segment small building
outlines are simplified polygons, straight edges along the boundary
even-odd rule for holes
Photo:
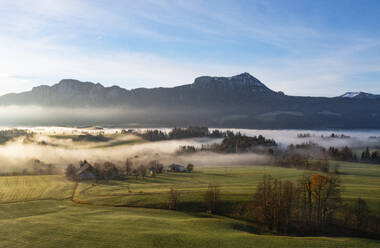
[[[150,175],[152,176],[157,174],[157,171],[155,167],[152,167],[148,169]]]
[[[185,172],[185,166],[177,164],[172,164],[167,167],[169,167],[169,171],[172,172]]]
[[[95,178],[94,170],[93,166],[86,161],[85,161],[77,171],[76,174],[76,178],[79,180],[94,180]]]

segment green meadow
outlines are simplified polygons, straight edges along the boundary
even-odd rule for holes
[[[84,182],[80,183],[75,195],[75,199],[96,204],[109,204],[139,207],[161,207],[165,206],[170,188],[172,188],[180,192],[180,196],[181,202],[200,203],[203,201],[203,194],[207,189],[209,184],[215,184],[219,186],[222,201],[233,202],[250,201],[258,183],[262,178],[264,174],[270,174],[275,178],[285,180],[295,181],[305,173],[319,173],[295,169],[253,165],[253,166],[211,167],[202,168],[198,168],[192,173],[166,173],[153,178],[148,176],[144,179],[131,177],[125,181],[116,181],[102,182],[96,185],[91,182]],[[370,207],[375,208],[380,202],[380,166],[376,165],[341,162],[331,162],[332,164],[339,163],[340,167],[340,178],[342,182],[342,196],[344,201],[351,201],[361,197],[370,203]]]
[[[164,247],[369,247],[380,247],[380,241],[339,237],[301,237],[279,236],[258,231],[252,223],[222,216],[209,215],[201,212],[173,211],[163,209],[166,205],[169,189],[173,187],[180,192],[180,198],[183,203],[198,203],[203,200],[202,195],[210,183],[219,185],[223,202],[250,201],[257,185],[264,174],[270,174],[279,179],[296,180],[307,171],[266,166],[245,166],[211,167],[195,168],[194,173],[166,173],[153,178],[149,176],[144,179],[131,178],[125,181],[112,181],[95,184],[91,182],[80,182],[76,188],[74,183],[66,180],[63,176],[28,176],[0,177],[0,236],[0,247]],[[380,201],[380,166],[339,162],[341,174],[343,200],[348,201],[361,197],[367,199],[373,209]]]
[[[14,248],[25,247],[35,248],[46,247],[52,248],[83,247],[111,248],[124,247],[268,247],[329,247],[333,248],[340,247],[380,247],[380,242],[370,240],[347,238],[308,237],[292,237],[256,234],[254,229],[249,228],[246,223],[228,218],[201,214],[193,214],[174,211],[137,208],[121,208],[80,205],[64,200],[48,200],[22,203],[0,204],[0,229],[1,236],[0,247],[10,247]]]

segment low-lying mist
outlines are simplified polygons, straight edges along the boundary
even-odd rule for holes
[[[235,132],[240,132],[245,135],[250,136],[262,135],[267,138],[274,139],[280,146],[285,147],[291,144],[299,144],[303,143],[312,142],[326,148],[333,147],[331,146],[340,148],[346,146],[353,148],[363,147],[368,146],[380,146],[380,130],[269,130],[247,129],[218,129],[224,131],[228,130],[232,130]],[[340,137],[333,138],[329,137],[333,133],[337,135],[342,135],[349,136],[349,138],[338,138]],[[311,137],[300,138],[297,134],[309,134]],[[371,137],[376,137],[376,139],[371,139]]]
[[[147,143],[112,146],[112,143],[102,143],[90,144],[86,142],[73,142],[72,139],[58,139],[45,134],[38,134],[31,138],[21,137],[10,141],[3,145],[0,145],[0,171],[15,170],[21,170],[29,166],[32,160],[37,159],[46,163],[51,163],[62,168],[69,164],[77,164],[82,160],[86,160],[92,163],[109,161],[121,165],[129,158],[136,163],[143,164],[156,159],[165,164],[174,163],[195,163],[198,165],[208,165],[227,164],[227,161],[239,163],[239,158],[236,156],[223,156],[223,159],[216,154],[208,153],[202,153],[192,156],[176,155],[176,150],[181,146],[187,145],[196,146],[206,145],[220,142],[220,139],[199,138],[179,140],[151,142]],[[126,142],[140,139],[132,135],[127,135],[112,141],[115,142],[119,141]],[[243,160],[247,163],[248,159],[244,158]]]
[[[20,171],[30,166],[32,160],[37,159],[47,164],[52,163],[58,168],[64,169],[68,164],[77,164],[82,160],[86,160],[92,163],[109,161],[122,166],[128,157],[136,164],[143,164],[153,160],[158,160],[165,165],[173,163],[186,164],[191,163],[197,166],[211,166],[260,165],[269,163],[271,159],[268,155],[251,153],[235,154],[223,154],[206,151],[189,154],[177,154],[176,150],[181,146],[191,146],[198,147],[219,143],[223,139],[207,138],[198,138],[150,142],[143,141],[140,137],[130,134],[121,135],[121,129],[116,128],[110,129],[92,128],[88,129],[51,127],[36,127],[25,129],[34,134],[29,137],[19,137],[11,139],[0,146],[0,172],[9,171]],[[351,138],[327,138],[333,131],[266,130],[230,129],[233,131],[252,136],[261,134],[267,138],[272,138],[283,148],[290,144],[298,144],[311,141],[325,147],[341,147],[346,145],[352,147],[360,147],[379,144],[379,139],[369,140],[370,136],[380,137],[380,131],[344,131],[334,133],[347,135]],[[110,137],[110,141],[102,142],[76,142],[71,137],[85,133],[95,135],[101,134]],[[297,137],[301,133],[309,133],[310,137],[303,138]],[[160,129],[166,131],[169,129]]]

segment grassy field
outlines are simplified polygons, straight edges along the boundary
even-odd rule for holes
[[[148,176],[144,180],[131,178],[126,181],[113,181],[101,183],[94,186],[92,182],[81,182],[75,195],[75,199],[88,202],[100,204],[104,203],[113,204],[118,204],[132,206],[154,206],[158,207],[166,204],[169,191],[171,187],[181,192],[181,202],[198,202],[202,201],[203,193],[207,188],[210,183],[219,185],[222,195],[222,200],[232,199],[238,201],[250,200],[257,184],[265,173],[269,173],[278,178],[294,180],[303,174],[301,170],[278,168],[266,166],[236,166],[235,168],[227,167],[199,168],[192,173],[166,173],[153,178]]]
[[[6,176],[0,177],[0,203],[5,203],[35,200],[62,199],[67,199],[71,197],[73,189],[74,183],[67,180],[62,176],[56,175],[48,175],[44,176]]]
[[[166,204],[169,191],[171,187],[181,192],[181,202],[202,202],[204,192],[210,183],[219,185],[222,200],[227,201],[250,201],[255,190],[257,184],[262,178],[264,174],[270,174],[276,178],[294,181],[305,173],[312,173],[314,172],[300,170],[267,166],[237,166],[233,167],[220,167],[198,168],[192,173],[171,173],[160,175],[155,178],[148,177],[144,180],[131,178],[126,181],[114,181],[106,182],[95,185],[90,182],[81,182],[75,195],[75,199],[82,201],[100,204],[111,204],[133,206],[161,207]],[[340,164],[341,177],[342,183],[342,195],[344,200],[351,201],[359,197],[365,199],[369,204],[371,208],[376,208],[380,201],[380,166],[364,164],[339,162],[331,162]]]
[[[168,190],[173,187],[181,192],[181,202],[202,202],[202,193],[210,183],[219,184],[223,201],[249,201],[258,181],[267,173],[281,179],[295,180],[306,171],[265,166],[236,166],[227,168],[218,167],[198,168],[192,173],[172,173],[160,175],[155,178],[148,177],[144,180],[112,181],[95,185],[90,182],[81,182],[75,191],[75,200],[99,205],[79,204],[70,200],[75,184],[68,181],[62,176],[32,176],[0,177],[0,237],[0,247],[161,247],[314,247],[380,247],[380,241],[350,238],[302,237],[276,236],[259,233],[251,224],[230,218],[197,213],[189,213],[157,209],[122,207],[111,207],[103,205],[118,205],[154,207],[166,204]],[[380,166],[339,162],[341,166],[344,199],[348,201],[359,196],[374,204],[380,203]]]
[[[59,201],[58,200],[6,204],[0,204],[0,247],[21,248],[25,247],[34,248],[47,247],[51,248],[60,247],[92,247],[112,248],[123,247],[250,247],[270,248],[285,247],[365,247],[369,248],[380,247],[380,242],[370,240],[346,238],[306,237],[291,237],[268,235],[258,235],[243,222],[222,217],[185,213],[173,211],[131,208],[119,208],[79,205],[66,200]]]

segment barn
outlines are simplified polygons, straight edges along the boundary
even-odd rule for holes
[[[85,162],[85,163],[81,165],[81,167],[77,170],[76,175],[77,179],[80,180],[91,180],[95,179],[94,169],[92,165],[87,162]]]

